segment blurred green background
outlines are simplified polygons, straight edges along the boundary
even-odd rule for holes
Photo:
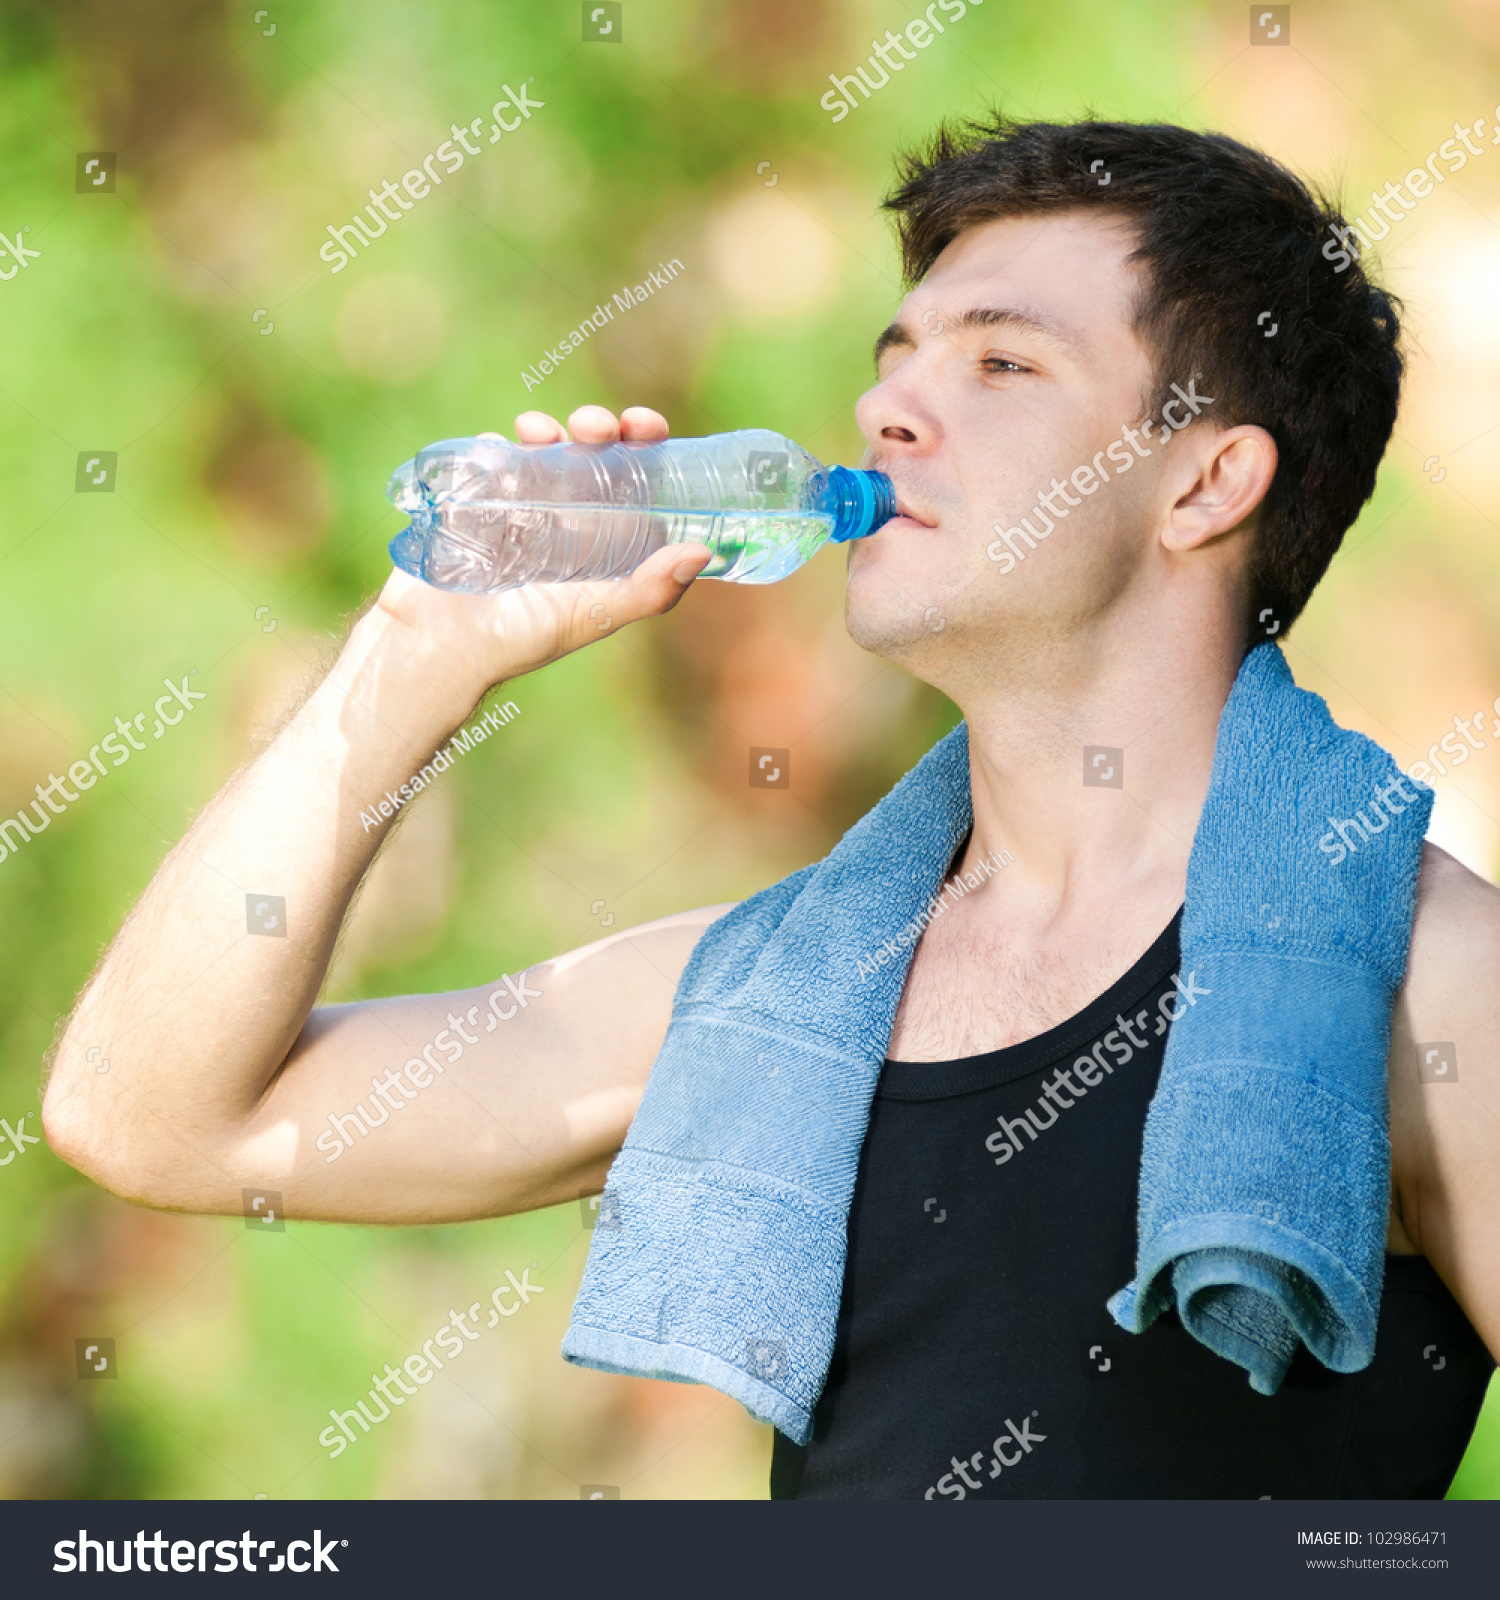
[[[624,0],[610,40],[585,42],[579,0],[269,0],[267,4],[9,0],[0,14],[0,230],[38,253],[0,287],[0,815],[187,674],[206,700],[95,787],[0,867],[0,1114],[37,1134],[41,1064],[61,1017],[166,849],[327,659],[346,617],[380,585],[399,518],[382,498],[388,472],[428,440],[509,426],[520,409],[648,403],[685,434],[756,425],[784,430],[826,460],[858,459],[851,403],[870,380],[869,345],[900,297],[894,250],[878,209],[895,154],[947,117],[997,104],[1016,116],[1154,118],[1218,128],[1266,148],[1352,203],[1494,106],[1500,15],[1489,0],[1294,5],[1290,48],[1250,48],[1244,4],[977,3],[873,99],[835,125],[818,98],[923,7],[852,0]],[[150,1213],[101,1193],[37,1144],[0,1170],[0,1495],[577,1497],[580,1483],[618,1484],[625,1498],[764,1495],[771,1436],[715,1391],[579,1372],[556,1354],[590,1235],[578,1206],[468,1227],[387,1231],[301,1225],[257,1236],[238,1221]],[[841,628],[841,562],[829,554],[769,592],[703,584],[677,611],[508,688],[522,715],[425,795],[376,866],[328,981],[330,999],[474,985],[632,922],[749,893],[820,854],[955,718],[947,702],[851,645]],[[1384,276],[1407,300],[1413,376],[1378,492],[1288,649],[1298,677],[1407,762],[1499,687],[1495,428],[1500,426],[1500,150],[1433,194],[1386,245]],[[475,1346],[462,1369],[330,1463],[317,1433],[448,1317],[530,1262],[546,1294]],[[337,275],[317,255],[327,229],[478,115],[481,151]],[[1436,836],[1479,872],[1495,875],[1500,759],[1488,751],[1439,785]],[[521,373],[611,294],[674,257],[684,270],[527,393]],[[1492,1403],[1453,1493],[1500,1493],[1500,1408]],[[749,746],[791,749],[790,791],[747,789]],[[78,1382],[74,1340],[114,1338],[118,1380]],[[493,145],[491,108],[508,83],[544,106]],[[114,186],[77,192],[80,153],[111,152]],[[118,453],[109,490],[76,492],[79,459]]]

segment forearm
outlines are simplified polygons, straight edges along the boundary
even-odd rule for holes
[[[306,1021],[327,970],[345,911],[390,821],[371,827],[360,816],[417,772],[488,686],[441,657],[436,646],[377,607],[357,624],[334,669],[264,753],[229,782],[163,864],[81,999],[58,1050],[44,1110],[51,1138],[86,1168],[107,1164],[110,1150],[129,1143],[137,1171],[148,1149],[172,1160],[183,1139],[206,1155],[223,1132],[249,1117]],[[247,900],[284,899],[284,915],[268,936],[253,931]],[[264,930],[274,906],[254,920]]]
[[[357,625],[335,669],[264,754],[229,783],[163,865],[80,1000],[57,1050],[42,1117],[55,1150],[105,1187],[155,1204],[218,1211],[231,1207],[243,1183],[284,1187],[297,1215],[388,1220],[484,1215],[546,1196],[617,1143],[666,1026],[677,964],[649,994],[628,992],[611,1014],[600,973],[619,959],[605,951],[590,992],[495,1034],[490,1050],[472,1046],[463,1066],[441,1068],[451,1092],[398,1101],[387,1134],[332,1163],[315,1142],[354,1102],[375,1092],[371,1072],[400,1065],[398,1031],[429,1042],[443,1029],[448,996],[404,997],[400,1025],[369,1031],[365,1007],[306,1029],[346,910],[391,818],[373,827],[360,817],[416,774],[487,689],[537,669],[634,621],[672,609],[711,555],[703,545],[659,549],[625,580],[543,583],[485,594],[454,593],[393,570],[373,611]],[[246,921],[249,898],[285,901],[282,927]],[[488,1099],[497,1060],[522,1063],[498,1103]],[[511,1176],[496,1183],[496,1158],[506,1138],[514,1145]],[[648,417],[640,438],[665,436],[661,419]],[[526,1121],[543,1123],[546,1137],[524,1133]]]

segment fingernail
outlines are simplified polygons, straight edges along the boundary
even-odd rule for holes
[[[699,569],[699,564],[695,561],[686,561],[679,564],[673,571],[672,575],[675,581],[682,585],[688,584],[696,575]]]

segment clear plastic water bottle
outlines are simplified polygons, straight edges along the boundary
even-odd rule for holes
[[[893,485],[882,472],[824,466],[794,442],[770,430],[751,430],[649,443],[522,445],[494,438],[463,438],[431,444],[394,472],[386,494],[412,520],[388,547],[395,565],[439,588],[463,592],[497,591],[532,583],[624,577],[664,544],[703,543],[714,552],[700,576],[754,584],[774,583],[802,566],[826,541],[844,542],[871,533],[897,514]]]

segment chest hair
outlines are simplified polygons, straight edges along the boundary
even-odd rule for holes
[[[897,1060],[950,1060],[1002,1048],[1034,1037],[1070,1019],[1114,984],[1142,956],[1169,920],[1171,911],[1144,917],[1102,916],[1094,927],[1061,932],[1044,940],[1020,935],[960,905],[928,926],[916,950],[895,1019],[888,1054]]]

